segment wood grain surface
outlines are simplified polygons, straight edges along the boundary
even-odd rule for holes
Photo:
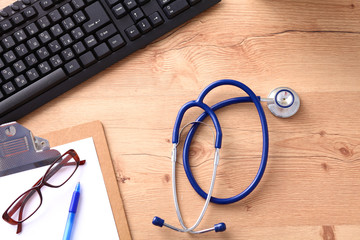
[[[360,21],[360,0],[224,0],[219,4],[123,60],[26,116],[18,121],[38,135],[99,119],[104,126],[132,236],[136,239],[310,239],[336,240],[360,239]],[[211,82],[224,78],[231,78],[246,83],[257,95],[266,96],[273,89],[280,86],[287,86],[297,91],[301,99],[301,108],[297,115],[289,119],[277,119],[264,106],[269,128],[270,144],[268,164],[264,177],[254,192],[240,202],[225,206],[211,204],[199,229],[207,228],[218,222],[226,222],[227,230],[223,233],[211,233],[194,236],[152,226],[151,221],[155,215],[165,219],[167,223],[179,226],[173,204],[171,185],[171,141],[172,129],[177,112],[184,103],[197,97],[201,90]],[[254,106],[250,104],[243,104],[222,109],[218,114],[223,130],[223,146],[220,152],[220,163],[214,194],[218,197],[230,197],[245,189],[255,176],[260,161],[262,141],[260,124]],[[208,190],[212,169],[213,145],[212,130],[203,126],[196,135],[191,150],[191,164],[194,175],[202,188]],[[194,191],[187,180],[180,160],[177,171],[180,206],[185,222],[189,226],[195,222],[204,202]],[[223,86],[206,97],[206,102],[210,105],[227,98],[244,95],[241,90]],[[201,111],[194,110],[185,115],[184,124],[194,120]],[[1,0],[1,5],[5,6],[12,1]]]

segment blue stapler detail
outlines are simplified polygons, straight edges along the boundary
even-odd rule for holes
[[[51,150],[48,140],[38,137],[34,137],[31,132],[31,131],[16,122],[12,122],[0,125],[0,177],[27,170],[43,166],[50,164],[61,155],[57,150]]]

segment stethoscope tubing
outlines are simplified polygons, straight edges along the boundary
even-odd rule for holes
[[[216,129],[218,124],[219,131],[221,131],[220,125],[215,113],[219,109],[233,104],[247,102],[253,102],[258,112],[262,128],[263,142],[261,162],[257,173],[250,185],[241,193],[235,196],[227,198],[221,198],[211,197],[210,201],[219,204],[230,204],[238,201],[249,195],[256,187],[259,183],[265,171],[268,156],[269,142],[268,129],[265,114],[260,102],[260,97],[256,96],[252,90],[245,85],[237,81],[228,79],[224,79],[215,82],[211,84],[202,91],[197,100],[193,101],[192,106],[197,106],[196,102],[202,104],[205,97],[211,90],[219,86],[226,85],[230,85],[238,87],[244,91],[250,96],[246,97],[240,97],[228,99],[211,106],[210,111],[204,106],[204,113],[199,116],[196,122],[202,122],[209,114],[212,119]],[[195,123],[190,130],[185,140],[183,154],[183,163],[186,174],[192,186],[197,193],[205,199],[206,199],[208,194],[204,191],[201,188],[196,181],[191,171],[189,160],[189,150],[192,139],[199,125]],[[182,116],[187,109],[180,114],[182,114],[181,119],[177,119],[175,126],[181,124]],[[174,129],[174,133],[179,131]],[[216,141],[214,146],[218,146]],[[217,121],[213,121],[215,117]]]
[[[268,130],[265,115],[262,110],[262,115],[260,112],[259,114],[262,127],[263,136],[263,141],[262,156],[259,168],[257,174],[252,182],[244,191],[237,195],[229,198],[221,198],[211,197],[210,201],[214,203],[221,204],[228,204],[236,202],[242,199],[251,193],[256,187],[259,183],[265,171],[268,155],[268,149],[269,141]],[[201,196],[206,199],[208,194],[199,186],[194,177],[192,173],[189,161],[189,155],[190,145],[194,135],[199,125],[195,123],[191,128],[185,140],[183,152],[183,163],[185,172],[189,181],[196,192]],[[238,97],[236,98],[228,99],[214,105],[211,108],[214,112],[221,108],[234,104],[239,103],[250,102],[252,101],[250,97]],[[196,121],[202,122],[208,115],[205,111],[204,113],[200,115]],[[261,99],[258,96],[257,99]]]

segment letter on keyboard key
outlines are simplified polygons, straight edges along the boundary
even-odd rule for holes
[[[98,29],[108,23],[110,20],[107,14],[99,2],[96,2],[94,3],[88,7],[85,8],[85,12],[87,13],[90,18],[90,20],[86,22],[83,26],[86,32],[89,33],[93,31]]]
[[[2,112],[3,113],[7,112],[22,104],[39,95],[50,87],[54,85],[59,83],[67,78],[66,74],[64,72],[61,68],[57,69],[57,70],[42,78],[25,88],[16,93],[8,98],[0,102],[0,108]]]

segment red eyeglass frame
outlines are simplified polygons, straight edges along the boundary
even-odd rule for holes
[[[50,187],[54,188],[58,188],[64,185],[74,174],[79,166],[85,164],[86,160],[81,160],[75,150],[71,149],[65,153],[55,160],[49,167],[45,173],[33,186],[33,187],[26,191],[17,198],[15,200],[6,210],[3,214],[2,217],[5,221],[12,225],[18,225],[16,234],[22,232],[22,223],[28,219],[39,209],[42,204],[42,195],[40,190],[44,185]],[[75,164],[72,162],[68,163],[70,159],[74,159],[76,164],[75,168],[71,175],[61,184],[57,185],[48,184],[47,180],[51,178],[62,166]],[[39,194],[40,198],[40,203],[38,207],[34,211],[34,212],[24,219],[21,219],[23,210],[25,205],[27,201],[35,192],[35,191]],[[18,211],[20,207],[19,217],[20,221],[12,219],[13,214]],[[61,158],[62,160],[60,163],[61,165],[54,168],[53,167]]]

